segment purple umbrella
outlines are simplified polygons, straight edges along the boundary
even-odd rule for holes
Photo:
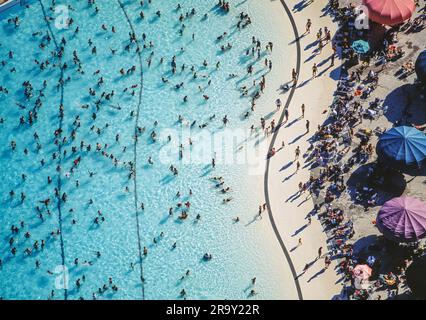
[[[395,198],[385,203],[378,213],[376,225],[386,238],[398,242],[414,242],[426,236],[426,203],[411,197],[398,197],[400,198]]]

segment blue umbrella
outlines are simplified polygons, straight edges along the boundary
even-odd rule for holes
[[[426,50],[422,51],[424,52],[421,52],[416,61],[415,67],[418,79],[424,83],[426,83]]]
[[[413,127],[401,126],[390,129],[384,133],[379,140],[376,149],[379,160],[396,168],[406,168],[415,165],[420,166],[426,161],[426,135],[420,131]]]
[[[369,43],[363,40],[357,40],[352,43],[352,49],[356,52],[360,54],[364,54],[370,51],[370,47]]]

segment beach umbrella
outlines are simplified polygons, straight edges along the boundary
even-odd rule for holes
[[[363,54],[367,53],[370,49],[369,43],[367,41],[361,40],[357,40],[353,42],[351,47],[356,53]]]
[[[382,24],[391,26],[399,24],[405,21],[411,17],[415,10],[415,4],[413,0],[364,0],[363,3],[369,11],[366,13],[370,20]]]
[[[416,165],[419,166],[426,161],[426,135],[422,132],[413,127],[401,126],[399,127],[395,127],[387,131],[381,136],[377,145],[376,150],[379,160],[396,168],[404,168]]]
[[[376,221],[376,225],[380,232],[388,239],[398,242],[414,242],[426,236],[426,203],[411,197],[398,197],[386,202],[379,211]]]
[[[418,78],[421,82],[426,83],[426,50],[423,50],[425,51],[421,52],[416,61],[415,66],[416,73]]]
[[[363,264],[364,265],[357,265],[353,270],[353,274],[356,279],[363,280],[368,280],[372,273],[372,269],[367,265]]]
[[[410,289],[415,297],[421,299],[426,299],[426,279],[425,275],[426,265],[426,254],[421,257],[415,259],[407,269],[405,273],[406,274],[407,284]]]

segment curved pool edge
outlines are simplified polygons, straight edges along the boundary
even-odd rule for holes
[[[340,276],[332,269],[338,265],[333,261],[327,272],[318,256],[318,248],[322,246],[327,251],[328,246],[327,237],[319,220],[312,218],[312,225],[307,228],[307,216],[313,212],[314,202],[311,194],[307,193],[306,197],[298,195],[300,181],[307,182],[311,174],[310,166],[304,167],[304,159],[300,160],[302,167],[297,173],[295,166],[293,153],[298,145],[304,154],[309,147],[316,127],[323,124],[327,116],[326,112],[333,99],[333,94],[336,87],[335,75],[341,66],[337,59],[335,65],[328,63],[333,52],[330,43],[324,47],[322,54],[318,53],[315,45],[311,45],[315,40],[315,32],[301,34],[296,40],[302,48],[300,57],[304,60],[300,67],[298,75],[299,84],[291,102],[291,116],[290,123],[276,132],[278,140],[288,141],[284,152],[278,152],[268,164],[268,177],[269,198],[273,222],[280,235],[280,238],[287,247],[291,248],[289,254],[291,262],[299,272],[296,279],[305,300],[329,300],[341,291]],[[323,14],[326,3],[314,2],[299,10],[296,6],[291,9],[293,19],[297,25],[303,26],[309,17],[315,29],[326,26],[334,34],[338,27],[329,14]],[[313,77],[311,68],[315,62],[319,67],[319,77]],[[298,107],[304,103],[307,107],[305,117],[301,117]],[[309,119],[312,133],[306,132],[305,120]],[[303,246],[297,239],[303,240]]]
[[[268,216],[276,238],[280,246],[287,261],[293,276],[294,282],[299,300],[303,300],[303,296],[294,265],[292,260],[275,222],[274,216],[271,207],[269,188],[269,170],[271,157],[267,157],[264,179],[264,186],[265,198],[268,210]],[[295,40],[297,53],[296,72],[300,75],[301,61],[301,48],[299,38],[298,30],[293,16],[284,0],[280,0],[281,3],[291,24]],[[287,99],[285,106],[282,111],[277,126],[278,129],[282,124],[284,119],[284,110],[289,107],[297,87],[293,86]],[[271,150],[274,145],[278,135],[278,130],[276,130],[272,137],[268,150]]]

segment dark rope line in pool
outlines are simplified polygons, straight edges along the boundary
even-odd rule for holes
[[[137,171],[137,164],[138,156],[137,152],[138,132],[138,126],[140,114],[140,110],[142,101],[143,83],[144,78],[143,77],[142,59],[140,46],[139,41],[136,35],[135,29],[132,22],[129,17],[125,7],[121,1],[117,0],[117,1],[125,16],[131,30],[134,36],[135,41],[137,48],[137,54],[140,67],[140,83],[139,98],[136,113],[135,125],[134,132],[134,172],[133,176],[134,188],[134,197],[135,215],[137,232],[138,242],[138,248],[140,271],[140,276],[142,287],[142,299],[145,300],[145,283],[143,267],[142,249],[141,240],[141,236],[139,219],[138,202],[138,194]]]
[[[274,217],[272,211],[269,196],[269,173],[270,157],[267,157],[265,174],[264,177],[264,186],[265,198],[268,210],[269,219],[271,223],[275,235],[286,258],[293,276],[299,300],[303,300],[303,297],[300,285],[295,268],[290,256],[289,252],[286,247],[276,225]],[[297,61],[296,70],[297,74],[300,74],[301,62],[301,53],[300,40],[298,30],[293,16],[287,5],[284,0],[280,0],[284,8],[292,26],[293,31],[297,50]],[[283,122],[285,113],[284,112],[289,106],[291,102],[295,92],[297,86],[297,82],[292,88],[290,92],[289,96],[281,114],[278,123],[277,128],[280,128]],[[278,134],[278,130],[275,130],[268,150],[271,150],[275,143]]]
[[[63,236],[62,227],[62,214],[61,205],[62,201],[61,196],[62,182],[61,178],[62,174],[62,143],[59,139],[58,142],[58,174],[57,186],[58,194],[57,199],[58,219],[60,235],[61,259],[62,266],[65,267],[65,252]],[[62,107],[64,99],[64,84],[63,86],[64,72],[62,66],[62,56],[60,53],[58,56],[59,61],[60,75],[59,85],[61,94],[60,95],[60,104],[58,116],[59,120],[58,138],[60,138],[62,132],[64,112]],[[47,15],[45,9],[44,5],[41,0],[38,0],[42,10],[46,24],[48,28],[54,42],[57,52],[59,53],[61,49],[60,48],[53,32]],[[64,289],[64,299],[67,300],[68,298],[68,291],[66,287]]]

